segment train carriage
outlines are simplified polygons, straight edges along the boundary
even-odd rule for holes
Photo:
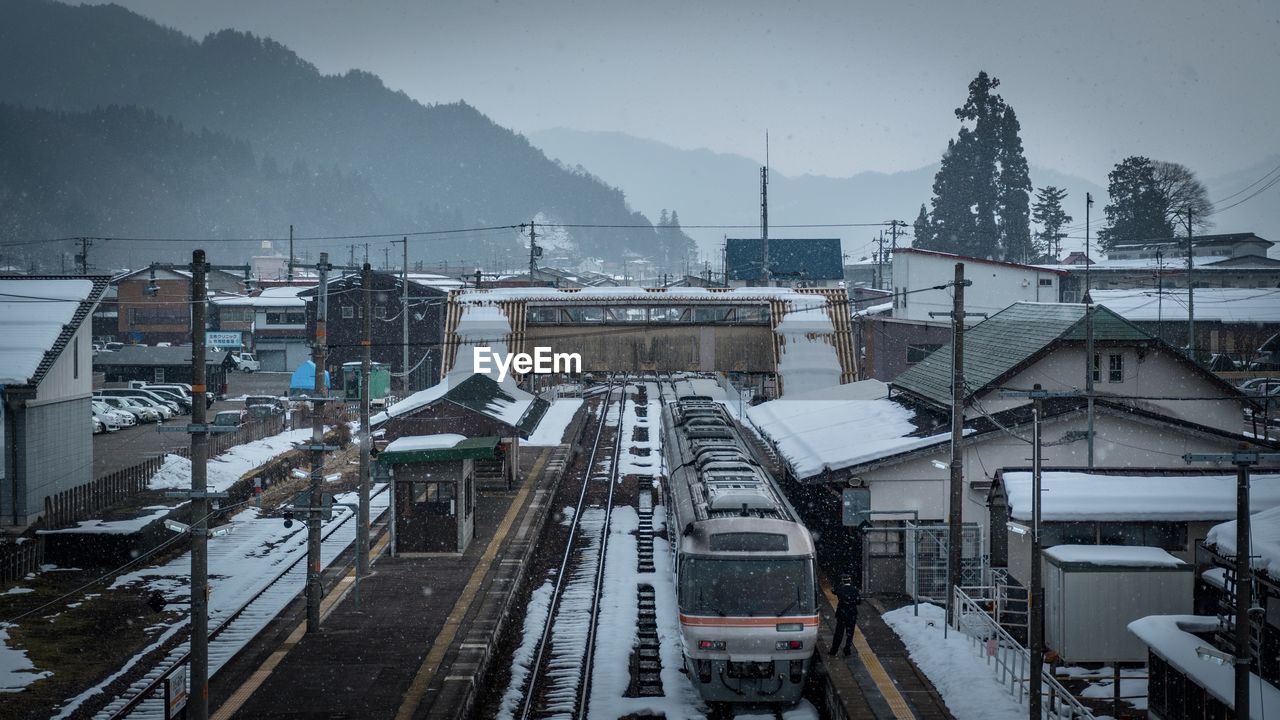
[[[710,702],[772,703],[789,704],[799,701],[817,641],[815,551],[812,538],[765,468],[756,461],[724,407],[682,383],[676,383],[674,401],[663,404],[663,446],[668,468],[668,524],[675,560],[678,607],[686,671],[704,699]]]

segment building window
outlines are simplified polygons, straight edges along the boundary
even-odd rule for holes
[[[154,370],[154,383],[165,383],[165,369],[162,367],[156,367]]]
[[[1124,378],[1123,363],[1123,354],[1109,354],[1109,369],[1108,382],[1115,383],[1123,382]]]
[[[305,311],[268,311],[266,314],[266,325],[306,325]]]
[[[1052,278],[1039,278],[1039,286],[1044,287],[1050,287],[1054,284]]]
[[[941,347],[941,344],[917,344],[913,345],[908,345],[906,353],[906,361],[908,365],[912,365],[921,362],[932,353]]]
[[[343,305],[342,308],[341,315],[343,319],[352,319],[355,315],[355,311],[353,306],[349,305]]]
[[[386,315],[386,310],[385,306],[379,306],[374,308],[374,319],[385,319]]]
[[[868,530],[864,536],[868,554],[872,557],[903,557],[902,530]]]
[[[1093,359],[1092,378],[1093,382],[1100,382],[1100,354],[1094,354]]]

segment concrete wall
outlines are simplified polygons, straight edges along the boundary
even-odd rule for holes
[[[554,352],[580,353],[584,372],[616,372],[644,370],[767,373],[775,373],[774,334],[768,325],[651,327],[647,326],[530,326],[526,328],[524,346],[529,353],[536,346],[551,347]]]
[[[929,312],[952,312],[952,294],[948,291],[917,292],[903,297],[900,293],[940,285],[954,280],[954,267],[957,262],[965,263],[965,278],[974,281],[965,291],[965,312],[995,314],[1017,301],[1059,302],[1059,275],[1053,272],[1009,264],[985,262],[974,259],[900,250],[895,256],[893,282],[896,295],[894,314],[898,318],[923,321],[930,320]],[[967,325],[977,324],[983,317],[967,317]],[[1041,280],[1048,281],[1048,285],[1040,285]]]
[[[42,380],[37,390],[36,402],[47,402],[88,396],[92,390],[92,329],[89,323],[84,322]]]
[[[4,480],[7,486],[4,497],[15,496],[17,507],[4,507],[3,522],[22,526],[33,522],[43,511],[44,498],[93,480],[92,435],[90,399],[86,396],[40,404],[35,400],[13,415],[13,436],[5,441],[14,443],[12,475]]]

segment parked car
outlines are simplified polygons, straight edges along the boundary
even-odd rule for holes
[[[1251,378],[1239,384],[1238,388],[1244,393],[1254,395],[1260,395],[1263,391],[1264,386],[1269,387],[1280,387],[1280,378],[1274,377]]]
[[[286,410],[287,404],[285,399],[277,396],[253,395],[245,396],[244,403],[246,408],[258,405],[266,405],[276,407],[282,412]]]
[[[132,414],[138,422],[145,423],[159,422],[162,418],[160,413],[155,409],[139,402],[131,398],[114,396],[102,396],[101,401],[114,409]]]
[[[222,427],[238,427],[244,423],[247,415],[246,411],[242,410],[227,410],[218,412],[213,419],[212,425]]]
[[[102,421],[96,416],[92,416],[92,431],[94,435],[104,433],[105,427]]]
[[[93,415],[104,423],[105,428],[109,432],[113,432],[123,427],[131,426],[136,424],[136,420],[131,414],[120,412],[100,401],[92,402]]]
[[[246,411],[248,415],[248,419],[261,422],[264,427],[272,428],[279,427],[282,431],[286,427],[286,413],[284,409],[274,404],[256,404],[246,406]]]
[[[242,372],[250,373],[260,370],[260,363],[252,353],[236,353],[232,352],[232,359],[236,369]]]
[[[166,419],[179,413],[180,405],[175,401],[167,399],[159,394],[143,388],[105,388],[96,392],[95,395],[109,396],[142,397],[149,399],[166,408]]]

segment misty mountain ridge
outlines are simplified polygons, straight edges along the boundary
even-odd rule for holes
[[[590,164],[592,171],[608,183],[624,188],[634,207],[648,214],[665,207],[679,207],[685,232],[698,241],[699,248],[715,265],[725,236],[757,237],[760,214],[759,160],[705,149],[685,149],[619,132],[556,128],[528,133],[529,139],[549,156],[567,163]],[[841,237],[847,264],[874,253],[880,227],[834,227],[788,228],[784,225],[875,223],[896,219],[911,223],[932,194],[932,184],[939,165],[933,164],[912,170],[889,173],[866,171],[842,178],[811,175],[789,176],[770,170],[769,209],[770,237]],[[1053,185],[1069,191],[1063,208],[1073,216],[1071,238],[1063,240],[1063,253],[1083,249],[1084,193],[1093,193],[1092,227],[1095,234],[1103,225],[1107,197],[1105,177],[1098,183],[1033,163],[1029,171],[1035,188]],[[1213,233],[1251,232],[1280,243],[1280,204],[1260,197],[1215,215]],[[1202,179],[1212,198],[1225,198],[1257,180],[1280,164],[1280,155],[1273,155],[1232,173]],[[751,225],[755,228],[705,229],[696,225]],[[1220,203],[1225,207],[1244,195]]]
[[[284,218],[274,209],[296,206],[268,185],[257,195],[239,195],[210,187],[200,203],[245,205],[236,223],[218,223],[189,208],[174,208],[160,225],[183,237],[283,236],[290,222],[305,236],[507,226],[538,217],[565,224],[635,226],[609,229],[572,229],[567,235],[578,257],[621,260],[625,250],[637,251],[673,266],[685,256],[687,240],[676,233],[655,231],[647,217],[630,209],[622,192],[588,173],[553,162],[521,136],[498,125],[465,102],[425,105],[386,87],[377,76],[358,70],[326,76],[279,42],[225,29],[198,41],[118,6],[72,6],[41,0],[7,0],[0,4],[0,61],[8,70],[0,76],[0,102],[27,108],[86,114],[111,106],[152,112],[198,134],[206,130],[246,144],[258,161],[289,169],[298,163],[332,172],[337,177],[356,178],[367,191],[331,198],[325,212]],[[519,266],[528,244],[515,229],[503,228],[462,237],[445,237],[411,244],[411,261]],[[157,235],[119,221],[119,213],[86,202],[75,217],[48,213],[41,224],[50,235]],[[65,174],[44,176],[43,182],[71,189],[80,179],[65,160],[51,165]],[[266,208],[254,227],[253,206],[260,203]],[[39,145],[24,162],[39,165]],[[135,157],[126,153],[115,160],[128,167]],[[376,221],[361,208],[377,206]],[[147,143],[143,136],[134,138],[135,151]],[[189,223],[176,222],[184,212]]]

